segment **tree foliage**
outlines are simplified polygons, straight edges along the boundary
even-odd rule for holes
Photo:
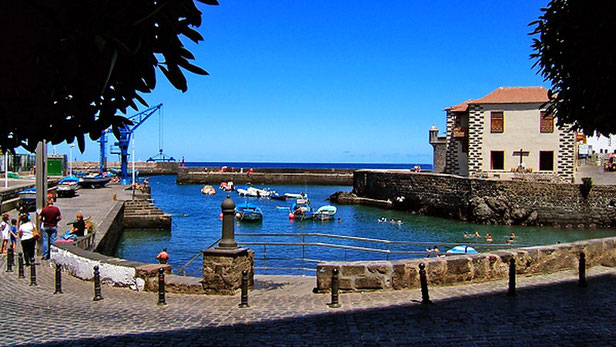
[[[160,69],[172,85],[183,92],[187,90],[187,83],[182,69],[205,76],[206,71],[190,63],[195,57],[182,45],[181,36],[198,43],[204,39],[195,29],[201,25],[201,13],[191,0],[29,0],[25,1],[0,1],[0,26],[3,36],[0,62],[0,147],[10,150],[20,146],[32,151],[40,140],[47,140],[54,144],[66,141],[71,143],[76,139],[82,152],[85,146],[84,135],[88,133],[91,139],[97,139],[103,130],[111,126],[116,134],[119,127],[130,122],[117,112],[126,113],[128,107],[138,110],[136,102],[148,106],[140,93],[150,93],[156,86],[156,68]],[[197,0],[202,3],[216,6],[217,0]]]
[[[534,30],[531,35],[535,35],[532,46],[534,51],[531,55],[542,76],[552,84],[549,108],[558,118],[560,124],[567,123],[573,124],[574,128],[583,130],[587,134],[593,134],[595,130],[605,134],[616,133],[616,120],[612,103],[615,97],[616,83],[616,46],[613,41],[613,34],[616,30],[616,1],[610,0],[591,1],[581,0],[551,0],[537,21],[530,23]]]

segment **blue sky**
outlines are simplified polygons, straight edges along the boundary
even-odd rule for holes
[[[220,0],[220,6],[199,5],[203,13],[203,23],[199,30],[206,39],[200,44],[185,43],[196,56],[196,64],[209,72],[211,76],[196,76],[186,72],[190,89],[185,93],[175,90],[160,73],[154,93],[144,95],[151,106],[163,102],[163,149],[166,154],[192,161],[432,163],[432,148],[428,142],[428,129],[434,124],[443,131],[445,127],[445,108],[471,98],[478,98],[501,86],[549,86],[532,68],[529,23],[538,17],[547,0],[503,1],[399,1],[383,2],[356,0],[323,1],[319,0],[252,1]],[[157,113],[135,131],[136,159],[144,160],[158,153],[160,120]],[[84,154],[72,149],[75,160],[99,160],[99,143],[89,142]],[[62,144],[55,147],[56,153],[68,153],[68,145]],[[118,160],[114,154],[108,160]]]

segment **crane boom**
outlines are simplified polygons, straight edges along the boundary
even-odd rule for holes
[[[162,103],[149,108],[130,117],[126,117],[134,124],[130,125],[125,125],[119,129],[120,136],[115,144],[119,147],[121,160],[121,170],[120,174],[121,184],[129,184],[127,167],[128,163],[128,149],[130,142],[131,136],[135,130],[149,118],[153,114],[162,108]],[[104,130],[100,140],[101,146],[101,172],[105,170],[104,165],[106,161],[104,157],[105,153],[104,144],[105,146],[106,141],[105,137],[108,130]]]

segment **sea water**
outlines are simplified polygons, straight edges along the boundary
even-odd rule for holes
[[[396,241],[423,242],[428,243],[411,246],[388,246],[391,251],[404,251],[423,252],[433,244],[447,243],[452,245],[439,246],[441,253],[454,245],[472,245],[480,251],[487,251],[490,244],[504,244],[512,232],[516,234],[515,243],[521,245],[541,245],[595,238],[616,236],[616,229],[562,229],[537,227],[476,225],[449,219],[412,215],[404,212],[371,207],[351,205],[335,205],[339,209],[333,221],[291,221],[288,215],[292,200],[282,201],[260,198],[240,197],[236,192],[228,192],[235,204],[246,201],[257,204],[265,214],[261,222],[235,222],[235,234],[278,234],[293,235],[305,233],[319,233]],[[149,263],[156,262],[155,257],[163,247],[167,247],[173,269],[177,269],[222,237],[221,204],[228,194],[215,187],[218,192],[214,195],[201,194],[202,185],[177,185],[175,176],[152,176],[150,182],[154,204],[172,216],[172,231],[125,230],[119,244],[116,257]],[[308,267],[315,269],[314,263],[285,260],[280,258],[289,258],[321,260],[387,260],[387,254],[319,247],[250,246],[256,253],[257,260],[267,254],[268,261],[256,260],[256,267]],[[270,189],[280,193],[306,193],[315,210],[320,206],[329,204],[326,198],[336,191],[352,191],[351,186],[325,186],[272,185],[257,187]],[[288,242],[317,242],[342,244],[351,246],[387,249],[386,245],[355,241],[320,238],[308,238],[262,237],[256,238],[236,237],[240,246],[243,241]],[[202,265],[200,257],[187,269],[198,276]],[[402,255],[390,254],[389,259],[418,257],[421,255]],[[298,274],[297,270],[274,270],[266,273],[283,273]],[[483,236],[489,232],[495,241],[488,243]],[[471,237],[475,232],[481,234],[481,238]],[[257,268],[258,273],[265,273]]]

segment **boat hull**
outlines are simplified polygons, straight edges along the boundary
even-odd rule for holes
[[[104,187],[109,183],[111,179],[109,177],[91,178],[84,177],[79,180],[78,184],[80,187],[89,188],[100,188]]]

